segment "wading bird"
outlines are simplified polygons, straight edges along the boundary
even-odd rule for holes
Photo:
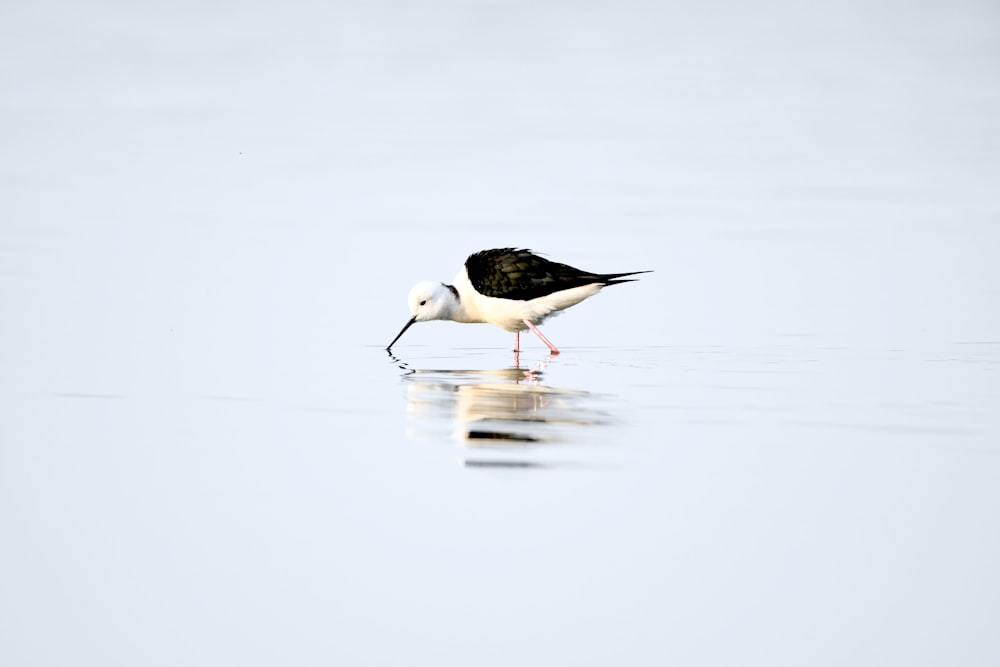
[[[520,349],[520,332],[530,328],[555,355],[560,352],[536,327],[547,318],[596,294],[604,287],[634,281],[626,277],[649,271],[601,274],[589,272],[542,258],[525,249],[503,248],[480,251],[470,255],[451,285],[433,281],[422,281],[409,291],[408,302],[412,316],[386,349],[390,350],[408,328],[417,322],[441,320],[469,323],[490,323],[515,333],[515,353]]]

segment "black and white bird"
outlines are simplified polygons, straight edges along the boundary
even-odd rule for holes
[[[445,320],[467,323],[489,323],[515,333],[515,352],[519,350],[520,331],[530,328],[555,355],[560,351],[535,327],[546,319],[596,294],[604,287],[634,281],[625,277],[649,271],[603,274],[593,273],[542,258],[525,249],[502,248],[481,251],[470,255],[451,285],[433,281],[424,281],[417,284],[409,291],[408,302],[412,316],[386,349],[390,350],[408,328],[418,321]]]

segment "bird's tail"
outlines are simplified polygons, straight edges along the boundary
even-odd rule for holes
[[[650,269],[645,271],[630,272],[611,274],[605,274],[598,276],[602,284],[606,286],[619,284],[636,281],[638,279],[630,278],[625,278],[628,276],[638,275],[639,274],[652,272]]]

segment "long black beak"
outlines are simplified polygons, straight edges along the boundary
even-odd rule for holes
[[[390,352],[393,345],[394,345],[408,328],[417,321],[416,315],[407,322],[399,333],[387,347],[386,350]]]

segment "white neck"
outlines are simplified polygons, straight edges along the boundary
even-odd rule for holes
[[[453,285],[459,294],[459,299],[455,300],[455,304],[452,314],[452,319],[457,322],[468,323],[484,323],[487,321],[480,315],[476,300],[476,294],[468,278],[465,268],[463,267],[453,281]]]

